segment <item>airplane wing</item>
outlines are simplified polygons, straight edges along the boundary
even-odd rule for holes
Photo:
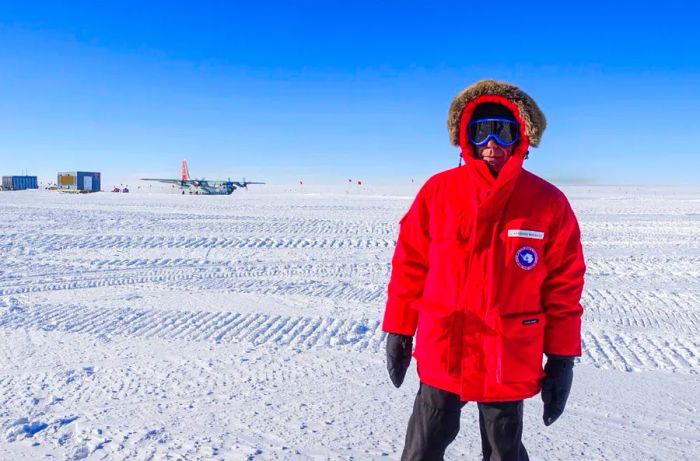
[[[164,183],[175,184],[179,185],[183,183],[181,180],[173,179],[164,179],[144,178],[140,178],[140,180],[147,181],[154,181]]]
[[[244,181],[232,181],[231,183],[239,187],[247,187],[247,185],[254,184],[267,184],[264,182],[251,182],[243,180]]]

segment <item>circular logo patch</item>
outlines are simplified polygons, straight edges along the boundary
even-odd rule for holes
[[[535,249],[531,247],[522,247],[516,252],[515,259],[519,267],[525,270],[530,270],[536,265],[538,261],[538,257],[537,253]]]

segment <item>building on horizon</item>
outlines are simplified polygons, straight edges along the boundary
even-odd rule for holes
[[[78,171],[76,172],[59,172],[57,176],[57,190],[62,191],[91,192],[96,192],[101,190],[101,172],[90,172]]]
[[[17,175],[10,176],[2,176],[2,190],[15,190],[38,189],[38,183],[37,176]]]

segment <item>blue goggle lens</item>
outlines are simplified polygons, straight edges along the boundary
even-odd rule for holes
[[[519,140],[519,128],[518,123],[512,120],[499,118],[489,118],[471,121],[468,126],[468,137],[471,142],[478,146],[486,144],[492,138],[499,144],[503,146],[510,146]]]

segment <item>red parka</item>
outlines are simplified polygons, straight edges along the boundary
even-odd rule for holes
[[[465,165],[437,174],[428,180],[403,218],[393,260],[383,327],[386,332],[416,336],[415,353],[420,381],[460,395],[461,399],[480,402],[519,400],[539,393],[544,353],[569,356],[581,356],[580,330],[582,310],[580,303],[585,269],[577,220],[564,194],[551,184],[521,168],[532,138],[541,136],[545,117],[536,127],[539,110],[531,99],[510,98],[513,87],[502,88],[499,82],[487,81],[487,91],[467,93],[455,119]],[[494,178],[484,161],[474,159],[464,129],[477,105],[482,102],[497,102],[509,108],[520,122],[521,139],[498,176]]]

